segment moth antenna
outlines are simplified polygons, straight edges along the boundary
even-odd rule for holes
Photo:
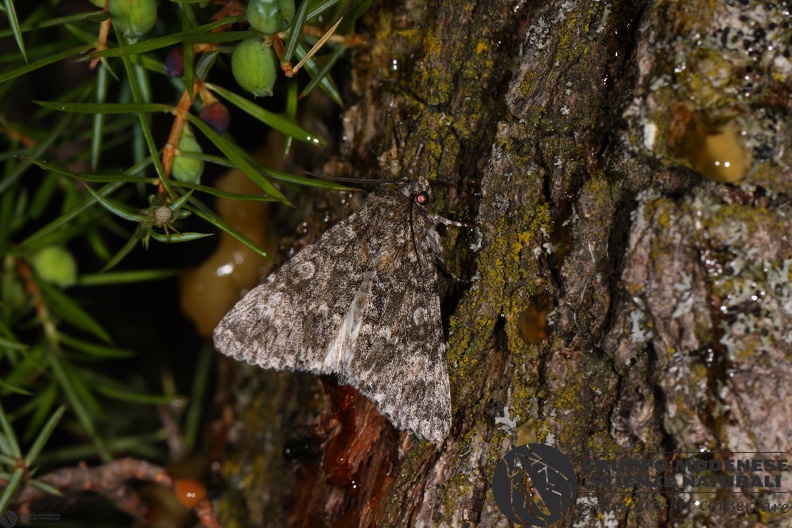
[[[386,184],[393,183],[397,184],[402,182],[397,180],[375,179],[365,179],[337,176],[331,176],[320,173],[309,171],[303,171],[304,174],[323,180],[362,184]],[[349,188],[352,190],[362,190],[359,188]]]
[[[452,187],[456,190],[459,191],[463,190],[461,186],[453,182],[442,180],[437,179],[432,181],[432,184],[435,185],[435,184],[444,185],[448,187]]]
[[[420,155],[423,149],[424,145],[422,142],[418,147],[417,150],[410,163],[410,166],[406,173],[410,176],[411,176],[414,170],[418,160],[420,159]]]
[[[411,197],[410,204],[409,225],[413,249],[415,253],[419,269],[422,277],[424,273],[420,257],[420,254],[417,249],[417,244],[415,235],[413,215],[414,207],[415,202],[414,197]]]
[[[434,219],[435,223],[441,223],[447,226],[470,228],[477,227],[478,223],[467,223],[454,221],[438,215],[429,215]],[[433,186],[437,184],[453,188],[459,193],[463,195],[467,194],[470,191],[466,191],[464,187],[453,182],[442,180],[433,180],[432,183]]]
[[[471,283],[472,281],[468,279],[463,279],[459,277],[452,271],[448,265],[442,258],[438,258],[437,262],[440,268],[453,280],[458,283]]]

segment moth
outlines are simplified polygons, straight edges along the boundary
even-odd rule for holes
[[[307,246],[238,302],[219,324],[213,334],[215,348],[231,357],[267,369],[308,371],[317,374],[335,374],[340,383],[352,385],[375,403],[378,409],[397,429],[406,430],[437,444],[445,438],[451,426],[451,402],[439,297],[437,265],[444,265],[437,225],[468,226],[426,211],[432,195],[427,181],[401,183],[373,192],[360,210],[329,229],[314,243]]]

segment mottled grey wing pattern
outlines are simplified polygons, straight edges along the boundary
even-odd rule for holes
[[[438,444],[446,437],[451,423],[450,393],[438,294],[436,260],[440,255],[440,240],[431,218],[413,201],[419,191],[423,193],[421,206],[428,200],[427,184],[411,183],[400,189],[372,195],[361,210],[330,229],[315,243],[305,248],[241,300],[223,319],[214,332],[215,347],[226,355],[265,368],[308,371],[323,374],[337,373],[340,381],[354,386],[375,402],[378,408],[397,428],[407,429]]]
[[[365,261],[353,258],[353,252],[359,251],[358,234],[352,230],[356,215],[352,215],[327,231],[313,244],[306,247],[246,295],[221,321],[213,333],[215,347],[224,354],[260,367],[282,370],[302,370],[318,373],[332,373],[324,367],[325,349],[338,330],[349,306],[363,279]]]
[[[440,313],[440,302],[436,289],[437,273],[434,262],[427,262],[421,279],[425,288],[417,289],[409,286],[406,275],[418,272],[414,263],[396,267],[388,273],[380,272],[373,277],[370,297],[349,366],[339,375],[344,382],[353,385],[376,403],[379,410],[399,429],[407,429],[435,443],[441,442],[448,433],[451,422],[450,388],[445,357],[445,346]],[[405,329],[396,333],[391,329]]]

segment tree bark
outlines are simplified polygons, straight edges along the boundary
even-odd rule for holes
[[[578,468],[588,452],[745,451],[789,452],[792,433],[792,399],[789,393],[792,307],[789,185],[792,147],[784,119],[790,110],[789,18],[781,4],[747,6],[705,2],[559,0],[454,2],[376,2],[359,27],[369,42],[352,56],[353,89],[360,99],[344,113],[344,140],[328,173],[395,179],[421,176],[455,185],[436,191],[440,211],[477,225],[472,235],[449,229],[443,238],[450,268],[473,282],[443,287],[453,411],[452,433],[439,447],[393,430],[366,400],[344,387],[307,375],[248,372],[240,400],[236,448],[222,470],[231,487],[217,505],[230,526],[508,526],[490,491],[496,464],[509,449],[531,441],[553,445]],[[671,494],[654,496],[660,508],[585,517],[578,503],[561,526],[664,526],[668,524],[725,526],[792,523],[788,516],[673,510]],[[603,511],[638,494],[606,494],[579,478],[578,496]],[[736,495],[750,501],[751,492],[740,490]],[[292,464],[282,460],[286,444]]]

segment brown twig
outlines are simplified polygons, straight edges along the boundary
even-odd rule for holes
[[[209,499],[204,499],[193,509],[202,525],[207,528],[221,528],[215,512]]]
[[[196,79],[193,89],[192,95],[185,89],[179,102],[174,111],[175,118],[166,144],[163,149],[162,160],[163,170],[165,177],[169,177],[176,149],[181,137],[182,132],[185,124],[185,114],[189,113],[195,94],[199,93],[203,85],[202,81]],[[163,195],[167,194],[164,184],[160,181],[159,185],[158,192]]]
[[[221,20],[225,18],[240,15],[246,13],[246,8],[236,0],[214,0],[214,4],[223,6],[219,11],[212,16],[212,20]],[[225,31],[229,26],[223,26],[214,30],[215,31]]]
[[[125,458],[112,461],[102,465],[90,468],[83,462],[76,467],[63,468],[44,475],[37,480],[58,489],[61,493],[66,494],[89,491],[103,495],[122,511],[137,519],[144,519],[148,513],[148,505],[142,501],[134,488],[129,485],[128,481],[133,480],[154,482],[174,492],[175,484],[180,481],[174,478],[163,468],[145,461],[129,458]],[[20,512],[29,513],[31,502],[51,496],[46,492],[28,483],[17,493],[12,502]],[[209,528],[218,528],[219,524],[210,501],[204,498],[193,508],[203,526]],[[6,484],[0,480],[0,485]]]
[[[3,132],[10,138],[17,141],[26,147],[30,147],[35,146],[38,142],[33,138],[19,131],[12,128],[8,124],[2,116],[0,116],[0,124],[3,128]]]
[[[109,17],[100,23],[100,29],[95,50],[97,53],[108,49],[107,40],[112,21]],[[94,70],[101,59],[100,57],[96,57],[91,60],[90,68]],[[103,11],[108,13],[109,9],[108,4],[109,4],[109,0],[105,0]]]
[[[128,486],[126,481],[133,479],[156,482],[172,490],[173,480],[164,469],[144,461],[127,458],[117,460],[89,469],[85,463],[81,463],[76,467],[63,468],[47,474],[37,479],[61,491],[63,495],[83,491],[92,491],[103,495],[113,502],[121,510],[138,519],[144,518],[147,512],[147,507],[132,488]],[[46,492],[27,483],[18,493],[12,502],[23,511],[28,510],[32,501],[49,496]]]
[[[26,290],[33,300],[35,309],[44,329],[45,335],[48,341],[55,351],[60,349],[58,333],[56,325],[51,316],[40,289],[33,276],[32,270],[27,262],[21,259],[14,259],[14,263],[17,269],[18,274],[22,281]]]

